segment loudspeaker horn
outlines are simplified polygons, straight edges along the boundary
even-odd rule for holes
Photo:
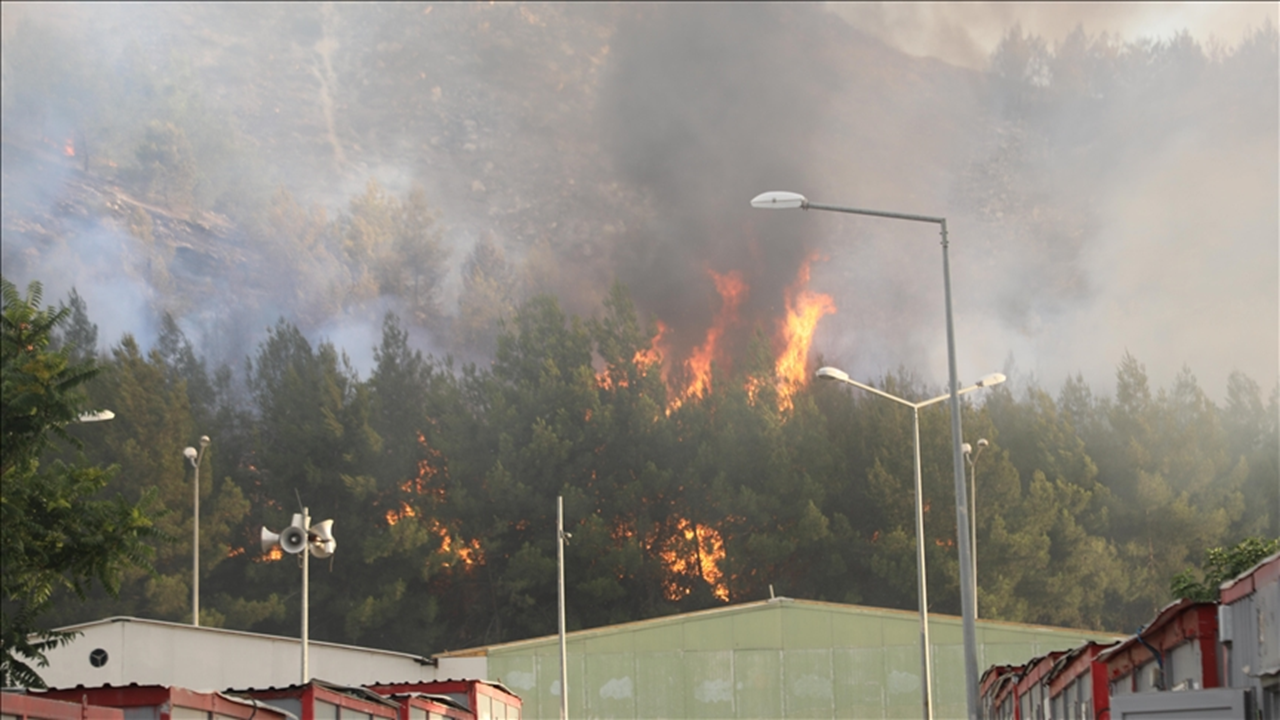
[[[284,551],[290,554],[298,554],[306,547],[307,541],[307,531],[303,528],[297,525],[293,525],[281,531],[279,538],[279,544]]]
[[[280,535],[271,531],[264,526],[261,530],[261,545],[263,554],[269,553],[273,547],[279,545]]]
[[[311,526],[309,537],[311,554],[318,558],[326,558],[332,555],[336,547],[336,541],[332,535],[333,519],[328,519]]]

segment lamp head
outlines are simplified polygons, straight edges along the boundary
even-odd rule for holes
[[[989,440],[982,438],[977,441],[977,447],[980,449],[987,447],[989,444]]]
[[[207,436],[201,436],[199,442],[202,449],[208,446],[210,442],[210,438],[206,435]]]
[[[751,200],[751,207],[765,209],[793,209],[806,207],[808,202],[804,195],[786,191],[770,191],[758,195]]]
[[[977,387],[991,387],[1005,382],[1007,378],[1004,374],[998,372],[989,374],[980,379],[975,383]]]
[[[963,454],[967,456],[967,455],[971,454],[972,450],[972,446],[968,442],[961,444],[961,449]]]
[[[825,380],[832,380],[846,382],[850,379],[848,374],[842,370],[834,367],[827,366],[819,369],[815,372],[815,377]]]
[[[197,457],[197,450],[193,447],[186,447],[183,451],[184,457],[190,461],[194,462]]]

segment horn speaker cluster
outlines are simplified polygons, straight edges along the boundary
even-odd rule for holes
[[[263,553],[269,553],[274,547],[280,547],[284,552],[296,555],[309,548],[309,553],[318,558],[326,558],[331,556],[336,548],[336,541],[332,534],[333,520],[325,520],[307,528],[303,514],[295,513],[290,526],[286,527],[278,534],[265,527],[261,529],[261,545]]]

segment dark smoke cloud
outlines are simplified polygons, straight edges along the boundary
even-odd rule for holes
[[[775,186],[804,186],[812,183],[811,143],[823,121],[829,100],[842,91],[840,77],[822,55],[831,42],[822,12],[809,6],[709,4],[640,6],[620,19],[614,41],[614,61],[601,96],[599,117],[612,165],[626,180],[642,189],[654,212],[653,223],[633,234],[619,256],[618,273],[642,306],[669,324],[682,351],[701,343],[721,301],[707,272],[741,271],[750,289],[736,331],[736,345],[759,324],[771,335],[770,323],[781,315],[784,292],[815,243],[814,235],[784,218],[751,215],[743,211],[750,196]]]
[[[1218,398],[1230,371],[1238,368],[1268,387],[1277,380],[1280,341],[1277,107],[1274,63],[1241,64],[1231,77],[1251,88],[1222,103],[1201,87],[1174,113],[1152,117],[1140,82],[1041,123],[1040,136],[1008,122],[1000,84],[988,70],[995,43],[1017,23],[1056,50],[1074,27],[1134,37],[1134,27],[1184,27],[1229,55],[1244,31],[1222,19],[1242,6],[1201,5],[1151,11],[1147,5],[977,4],[730,4],[216,4],[40,5],[4,4],[4,261],[6,278],[45,280],[52,300],[76,285],[107,344],[127,330],[149,338],[159,313],[173,311],[208,356],[238,366],[278,316],[300,322],[311,337],[344,346],[362,371],[388,299],[347,308],[336,299],[346,271],[338,262],[277,254],[271,238],[248,228],[180,235],[170,280],[180,292],[157,293],[144,249],[123,231],[121,214],[108,221],[56,210],[64,189],[85,182],[44,138],[15,132],[12,81],[32,71],[13,56],[14,38],[39,22],[56,29],[69,56],[133,80],[181,55],[211,108],[237,123],[259,168],[234,182],[258,197],[282,185],[334,215],[373,176],[394,194],[420,183],[439,212],[453,266],[446,293],[457,291],[457,270],[477,237],[494,237],[531,291],[552,290],[573,313],[593,313],[615,277],[626,282],[643,313],[673,325],[685,350],[701,342],[720,303],[707,272],[740,271],[752,289],[731,342],[737,354],[755,327],[771,333],[802,260],[817,252],[811,289],[831,294],[840,310],[820,323],[814,351],[865,380],[902,367],[933,384],[946,381],[941,261],[935,227],[814,212],[751,210],[749,199],[763,190],[795,190],[815,201],[949,217],[960,378],[1000,369],[1006,359],[1051,388],[1076,371],[1104,394],[1126,349],[1147,365],[1154,385],[1166,385],[1185,363]],[[75,122],[65,107],[41,120],[56,137]],[[447,350],[447,339],[414,330],[427,351]],[[51,217],[51,235],[29,229]]]

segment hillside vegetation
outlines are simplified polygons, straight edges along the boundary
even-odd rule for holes
[[[1145,271],[1186,279],[1187,297],[1239,296],[1232,321],[1278,311],[1249,303],[1274,285],[1274,174],[1256,158],[1276,158],[1277,29],[1264,26],[1229,46],[1202,46],[1184,34],[1167,41],[1128,41],[1078,30],[1056,45],[1012,29],[981,74],[899,54],[811,5],[485,4],[4,4],[1,243],[6,280],[42,280],[74,312],[58,340],[72,357],[96,357],[106,369],[86,387],[91,407],[114,410],[112,422],[72,427],[88,462],[120,466],[103,495],[149,502],[159,531],[153,574],[130,570],[118,599],[60,597],[49,621],[60,624],[118,614],[190,619],[191,473],[180,449],[209,434],[201,481],[202,624],[294,635],[300,614],[296,562],[259,552],[260,527],[279,530],[303,501],[316,519],[333,517],[339,551],[311,574],[312,638],[427,653],[555,631],[555,496],[563,495],[573,540],[566,552],[569,627],[584,628],[778,595],[908,609],[916,603],[910,415],[882,399],[778,376],[778,325],[810,276],[852,288],[823,322],[841,367],[887,366],[874,382],[899,397],[926,398],[943,391],[921,377],[940,339],[940,288],[917,289],[920,263],[880,229],[861,227],[834,253],[818,225],[751,211],[746,200],[764,189],[827,187],[902,211],[938,207],[969,228],[955,266],[965,308],[1011,339],[1052,334],[1054,321],[1092,303],[1126,314],[1107,282],[1143,297]],[[1129,632],[1170,599],[1170,579],[1194,584],[1211,551],[1250,537],[1280,538],[1280,385],[1222,366],[1180,372],[1168,384],[1150,381],[1145,357],[1124,353],[1111,376],[1028,377],[966,397],[965,439],[989,439],[975,469],[980,617]],[[949,419],[941,403],[920,414],[931,611],[959,612]],[[1207,304],[1178,321],[1183,346],[1213,346],[1230,325]],[[1240,199],[1238,233],[1178,221],[1178,210]],[[1162,179],[1189,154],[1214,193]],[[701,351],[709,374],[699,393],[681,375]],[[1107,327],[1057,341],[1086,351]],[[729,276],[747,289],[733,304],[718,283]],[[1242,357],[1256,338],[1234,338]]]

